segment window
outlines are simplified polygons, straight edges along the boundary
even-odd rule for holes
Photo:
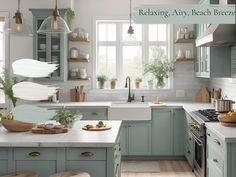
[[[117,84],[118,88],[124,88],[126,76],[130,76],[132,81],[134,82],[135,78],[139,77],[143,78],[142,88],[147,88],[147,81],[154,78],[148,74],[143,76],[143,68],[144,64],[148,62],[148,60],[152,59],[156,52],[161,50],[164,54],[166,59],[168,59],[170,55],[170,49],[169,45],[170,37],[169,38],[170,30],[170,25],[164,24],[152,24],[148,25],[134,24],[132,25],[134,29],[135,33],[135,40],[129,38],[127,32],[129,25],[128,21],[107,21],[97,20],[96,25],[96,75],[100,74],[104,74],[111,78],[118,78]],[[170,88],[170,84],[169,78],[166,82],[166,88]],[[106,87],[109,88],[109,83],[107,83]]]
[[[0,75],[3,71],[3,69],[5,66],[4,57],[5,59],[4,54],[4,40],[5,42],[3,33],[4,23],[4,18],[0,16]],[[3,91],[1,89],[0,92],[0,104],[3,103],[5,103],[5,96]]]

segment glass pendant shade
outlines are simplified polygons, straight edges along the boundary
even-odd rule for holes
[[[16,15],[12,18],[9,18],[6,22],[4,26],[4,33],[7,34],[12,34],[22,36],[20,35],[25,36],[33,36],[33,32],[32,29],[25,19],[24,20],[22,14],[19,10],[14,14]]]
[[[49,16],[51,17],[46,18],[41,25],[37,32],[38,33],[44,34],[47,33],[70,33],[71,31],[68,26],[64,19],[63,18],[59,16],[55,17],[53,16]]]

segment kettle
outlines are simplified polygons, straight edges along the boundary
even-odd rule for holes
[[[74,47],[70,49],[70,57],[73,58],[78,58],[79,56],[79,49],[78,49]]]

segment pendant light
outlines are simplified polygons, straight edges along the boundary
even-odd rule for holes
[[[59,11],[57,7],[57,0],[56,1],[56,5],[54,10],[53,11],[52,15],[45,19],[38,30],[37,33],[43,34],[54,33],[70,33],[71,31],[68,26],[65,20],[60,16]]]
[[[132,16],[131,9],[132,11],[131,6],[131,0],[130,1],[130,15],[129,13],[130,19],[130,25],[128,29],[128,35],[127,40],[132,41],[136,40],[136,38],[134,36],[134,30],[132,26]]]
[[[20,0],[18,0],[18,10],[16,12],[14,17],[9,19],[5,24],[4,27],[4,33],[9,34],[22,35],[26,35],[33,36],[33,33],[31,28],[27,23],[25,19],[23,19],[23,15],[20,11]]]

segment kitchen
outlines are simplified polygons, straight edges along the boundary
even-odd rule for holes
[[[71,28],[76,30],[67,38],[52,41],[52,51],[53,55],[49,54],[44,55],[45,45],[39,45],[47,43],[43,36],[25,36],[9,35],[6,41],[5,64],[12,71],[11,64],[22,58],[37,59],[41,61],[50,58],[53,65],[60,57],[60,73],[63,77],[52,79],[42,79],[39,83],[45,85],[59,86],[59,103],[35,103],[42,108],[56,109],[65,107],[73,111],[78,109],[86,119],[83,125],[91,124],[96,125],[100,119],[108,125],[110,121],[118,121],[114,127],[119,127],[122,119],[121,130],[114,128],[106,130],[120,138],[120,146],[116,137],[108,137],[107,141],[99,139],[91,139],[90,132],[82,131],[79,123],[75,125],[80,131],[76,133],[73,128],[68,134],[58,134],[56,139],[44,135],[40,136],[24,133],[20,144],[17,133],[9,134],[2,126],[0,142],[2,148],[0,152],[1,176],[15,171],[35,171],[41,176],[47,176],[60,172],[71,170],[78,170],[87,172],[92,176],[141,176],[178,175],[178,170],[171,170],[176,166],[180,168],[180,176],[192,176],[196,175],[203,176],[234,176],[235,172],[233,168],[235,161],[232,154],[235,153],[235,128],[221,126],[220,123],[206,123],[206,130],[202,129],[208,140],[205,144],[206,148],[199,148],[207,151],[203,159],[202,168],[194,162],[194,157],[198,160],[194,154],[195,142],[187,124],[194,123],[190,117],[195,117],[194,111],[213,108],[212,103],[201,103],[195,102],[195,96],[201,88],[207,88],[213,92],[221,88],[221,96],[226,96],[231,100],[236,100],[235,92],[236,50],[234,46],[227,47],[211,48],[213,62],[203,64],[205,60],[197,62],[198,50],[193,42],[188,43],[174,42],[178,37],[178,31],[189,30],[189,39],[197,37],[199,31],[195,25],[172,25],[154,26],[132,24],[137,41],[126,41],[122,43],[122,35],[127,33],[129,26],[130,1],[111,1],[103,0],[98,2],[78,0],[58,0],[58,8],[66,9],[71,6],[75,13]],[[180,58],[174,64],[174,70],[165,81],[164,88],[155,89],[156,81],[148,74],[142,76],[142,68],[134,66],[132,72],[128,68],[136,63],[145,62],[149,55],[149,49],[156,45],[162,46],[168,57],[173,59]],[[38,2],[27,0],[22,0],[20,9],[29,24],[35,31],[36,21],[51,15],[51,11],[55,6],[55,2],[46,0]],[[140,168],[136,162],[134,166],[136,172],[120,172],[119,153],[121,147],[122,160],[159,160],[153,171],[138,173]],[[17,1],[9,2],[2,0],[0,11],[3,16],[13,16],[17,8]],[[110,80],[105,81],[104,89],[100,89],[97,80],[97,75],[104,74],[99,71],[106,71],[105,75],[116,80],[116,89],[110,89]],[[93,151],[100,156],[94,156],[89,160],[80,159],[75,155],[81,153],[81,149],[85,152]],[[42,150],[41,156],[35,158],[36,160],[25,159],[24,153],[38,152]],[[68,58],[78,58],[78,53],[90,60],[85,62],[66,62]],[[82,33],[86,41],[71,41],[70,38]],[[141,1],[132,1],[133,8],[143,3],[157,4],[153,1]],[[128,99],[129,89],[125,89],[125,81],[131,89],[129,99],[134,96],[135,100],[130,103],[125,103]],[[179,0],[178,2],[184,4],[198,4],[198,0]],[[135,80],[140,77],[142,78],[140,88],[135,88]],[[18,99],[17,106],[29,104],[29,102]],[[105,132],[93,132],[93,136],[107,136]],[[219,139],[221,147],[215,146],[214,139]],[[41,118],[29,111],[27,113],[35,116],[34,120]],[[53,154],[49,157],[44,157],[44,152]],[[114,34],[118,35],[120,46],[115,42],[117,39]],[[78,139],[71,137],[75,134],[81,134]],[[123,65],[119,58],[129,61]],[[200,31],[206,29],[208,25],[202,25]],[[103,65],[111,62],[110,69]],[[73,102],[76,100],[81,101],[81,97],[86,102]],[[209,153],[208,148],[213,148],[213,153]],[[170,0],[164,3],[173,4],[174,2]],[[154,31],[157,35],[151,35],[150,30]],[[44,171],[37,169],[41,164]],[[77,79],[71,77],[77,77],[79,72],[81,78]],[[158,29],[162,30],[163,34],[158,34]],[[56,147],[58,153],[54,151],[51,147]],[[131,81],[125,77],[129,75],[131,76]],[[189,59],[181,61],[184,56]],[[150,35],[139,35],[143,32]],[[38,140],[34,140],[33,136],[37,136]],[[128,54],[135,52],[135,56]],[[221,60],[217,58],[217,55],[221,56]],[[86,95],[77,97],[81,93]],[[92,154],[85,153],[86,157]],[[60,12],[61,16],[66,10]],[[111,65],[117,62],[117,66]],[[58,158],[55,154],[61,154]],[[118,159],[112,159],[115,155]],[[37,147],[43,149],[33,149]],[[115,51],[114,47],[120,52]]]

